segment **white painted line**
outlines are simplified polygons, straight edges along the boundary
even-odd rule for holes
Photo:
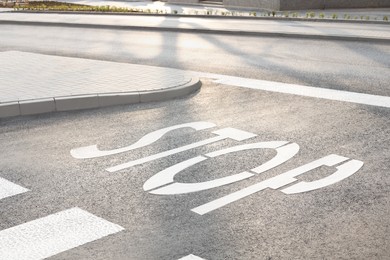
[[[191,71],[191,73],[199,77],[214,79],[214,82],[228,85],[260,90],[289,94],[311,97],[346,102],[390,108],[390,97],[353,92],[338,90],[323,88],[277,82],[253,79],[218,74],[198,72]]]
[[[146,181],[144,185],[144,190],[146,191],[157,188],[159,189],[148,192],[152,194],[165,195],[183,194],[200,191],[214,188],[240,181],[251,177],[255,174],[246,171],[236,174],[230,176],[224,177],[209,181],[192,183],[182,183],[174,182],[174,176],[183,170],[203,161],[207,160],[207,158],[203,156],[198,156],[171,166],[159,172]],[[277,155],[267,162],[256,168],[252,169],[252,171],[258,174],[273,168],[285,162],[293,157],[299,150],[299,146],[294,143],[286,145],[289,142],[283,141],[271,141],[269,142],[263,142],[236,146],[206,154],[206,156],[211,157],[211,158],[235,152],[252,149],[270,149],[268,148],[276,149]],[[158,187],[163,186],[165,187],[158,188]]]
[[[161,171],[154,175],[145,182],[143,186],[144,191],[148,191],[174,182],[174,176],[181,171],[207,159],[207,158],[202,156],[198,156],[176,164],[165,169]]]
[[[191,254],[189,255],[179,259],[177,260],[206,260],[204,259],[199,257]]]
[[[235,140],[241,141],[247,139],[257,136],[258,135],[254,134],[240,130],[232,128],[225,128],[212,132],[219,136],[214,137],[201,141],[187,145],[163,152],[136,160],[125,163],[112,167],[105,169],[110,172],[114,172],[122,170],[130,167],[148,162],[168,156],[185,151],[202,146],[229,138]]]
[[[237,191],[225,196],[202,205],[192,209],[190,210],[200,215],[204,215],[205,214],[234,202],[258,192],[268,188],[267,184],[267,180],[259,183],[250,186],[241,190]]]
[[[226,137],[222,136],[218,136],[194,143],[177,148],[146,157],[132,161],[108,168],[106,170],[110,172],[114,172],[122,170],[133,166],[138,165],[158,159],[178,153],[192,149],[198,147],[209,144],[226,139]]]
[[[291,84],[275,82],[244,78],[219,75],[215,75],[215,82],[222,84],[237,86],[253,89],[269,91],[281,93],[297,95],[332,100],[355,103],[390,108],[390,97],[345,91],[330,89],[313,87]]]
[[[213,132],[211,133],[215,134],[238,141],[241,141],[249,139],[258,135],[256,134],[255,134],[237,129],[229,127],[228,128],[224,128]]]
[[[254,174],[245,171],[240,173],[224,177],[210,181],[201,182],[195,183],[173,183],[170,185],[151,191],[148,193],[159,195],[169,195],[184,194],[194,192],[201,191],[214,188],[233,183],[252,177]]]
[[[362,167],[364,163],[358,160],[351,160],[335,168],[338,170],[334,173],[326,177],[316,181],[308,182],[300,182],[280,191],[286,194],[295,194],[310,191],[331,185],[344,179],[350,176],[358,171]]]
[[[259,174],[278,166],[294,157],[298,152],[299,150],[299,145],[295,143],[292,143],[275,149],[277,153],[275,157],[259,166],[253,169],[250,170],[255,173]]]
[[[100,151],[97,147],[97,145],[93,145],[74,149],[71,150],[71,155],[75,158],[80,159],[93,158],[117,154],[125,152],[150,145],[158,140],[167,133],[174,130],[182,128],[192,128],[197,131],[206,129],[211,128],[216,126],[215,124],[206,122],[191,122],[193,123],[182,124],[169,127],[157,130],[145,135],[135,143],[129,146],[121,148],[105,151]]]
[[[0,179],[0,200],[4,198],[12,196],[23,193],[29,191],[29,190],[25,188],[15,184],[5,179],[1,178]]]
[[[0,232],[0,259],[15,260],[34,260],[43,259],[71,249],[84,244],[123,230],[120,226],[107,221],[78,208],[73,208],[32,221],[1,231]]]
[[[248,196],[268,188],[277,189],[297,181],[296,177],[302,174],[324,165],[329,166],[330,167],[350,159],[345,157],[333,154],[332,154],[279,175],[230,194],[202,205],[190,210],[196,213],[202,215],[244,198]],[[299,193],[309,191],[330,185],[342,180],[350,176],[359,170],[363,166],[363,162],[355,160],[349,162],[340,166],[336,167],[337,171],[330,176],[323,178],[323,179],[307,183],[306,182],[302,182],[285,189],[281,191],[287,194]]]

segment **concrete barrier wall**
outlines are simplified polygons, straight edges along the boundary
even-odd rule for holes
[[[339,8],[353,8],[378,7],[390,7],[390,0],[340,0],[325,0],[325,7],[326,9]]]
[[[352,8],[379,7],[390,7],[390,0],[223,0],[224,6],[229,7],[257,8],[262,9],[279,10],[322,9]],[[170,3],[184,3],[188,4],[199,3],[199,0],[166,0]]]
[[[280,0],[280,9],[278,10],[290,10],[309,9],[324,9],[325,7],[325,1],[327,0]],[[339,2],[343,2],[345,0],[336,0]]]
[[[167,0],[168,3],[177,3],[181,4],[179,3],[188,4],[192,4],[199,3],[199,0]]]
[[[223,0],[223,2],[224,6],[229,7],[238,7],[253,8],[257,8],[261,9],[261,8],[273,10],[280,10],[280,0]]]

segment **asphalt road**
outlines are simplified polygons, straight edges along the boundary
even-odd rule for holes
[[[13,50],[105,60],[160,66],[238,76],[319,87],[345,90],[349,91],[380,95],[389,96],[390,66],[390,46],[386,44],[362,43],[339,41],[308,40],[284,38],[248,37],[222,35],[152,32],[54,27],[41,27],[6,25],[0,25],[1,31],[0,51]]]
[[[0,193],[0,258],[21,259],[23,254],[29,259],[40,259],[50,255],[52,259],[93,259],[176,260],[192,254],[206,260],[225,259],[384,259],[390,258],[390,219],[390,159],[390,110],[386,108],[222,85],[206,80],[201,91],[185,98],[169,101],[75,112],[50,114],[0,120],[0,185],[7,185],[12,195]],[[169,67],[380,95],[390,96],[389,45],[382,44],[330,41],[166,33],[131,31],[1,25],[0,51],[13,50]],[[95,158],[81,159],[70,150],[95,144],[101,150],[110,150],[131,145],[149,133],[172,126],[201,121],[204,129],[180,128],[166,133],[159,138],[140,147]],[[317,168],[299,175],[289,183],[281,183],[276,177],[299,167],[333,155],[342,161]],[[155,159],[136,163],[140,159],[210,139],[214,141]],[[215,139],[223,128],[233,128],[247,132],[243,141],[226,138]],[[242,150],[218,156],[214,152],[241,145],[254,144],[275,148]],[[282,153],[281,160],[286,162],[262,172],[258,167],[275,156],[275,150]],[[240,196],[247,186],[256,190],[224,206],[231,193]],[[303,181],[324,187],[304,192]],[[213,180],[230,177],[231,184],[217,185]],[[199,191],[181,194],[179,186],[191,182],[185,188]],[[296,184],[301,182],[300,193],[289,194]],[[215,200],[219,208],[201,208]],[[115,167],[129,162],[133,164],[120,170]],[[34,245],[49,238],[40,249]],[[175,174],[174,164],[184,169]],[[239,176],[246,179],[235,182]]]
[[[247,89],[206,82],[201,91],[188,97],[171,101],[65,113],[59,113],[0,120],[0,144],[1,150],[0,177],[31,190],[0,200],[0,247],[4,245],[5,229],[19,225],[76,207],[117,225],[125,229],[56,255],[49,259],[151,259],[176,260],[191,254],[208,260],[223,259],[387,259],[390,255],[390,243],[388,237],[390,230],[390,176],[389,150],[390,144],[390,110],[385,108]],[[287,141],[299,145],[299,151],[293,158],[270,170],[247,179],[227,185],[187,194],[157,195],[144,191],[145,182],[160,171],[189,159],[215,151],[239,145],[271,141]],[[323,188],[296,194],[286,194],[281,191],[290,185],[275,189],[267,188],[202,215],[190,210],[199,206],[324,157],[332,153],[365,163],[362,167],[349,177]],[[174,181],[178,183],[193,183],[210,181],[253,169],[272,158],[276,154],[275,149],[251,149],[209,158],[174,175]],[[109,150],[130,145],[149,133],[166,127],[198,121],[214,123],[215,127],[199,130],[183,128],[170,131],[153,143],[130,151],[89,159],[76,159],[69,154],[72,149],[97,144],[100,150]],[[258,135],[242,141],[226,139],[139,164],[116,172],[110,172],[105,169],[127,162],[215,137],[214,131],[230,127]],[[296,177],[300,181],[314,181],[328,176],[336,171],[334,166],[323,166]],[[6,239],[6,245],[12,246],[13,240]],[[51,241],[45,250],[52,251]]]

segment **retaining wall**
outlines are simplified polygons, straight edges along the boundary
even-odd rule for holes
[[[280,0],[223,0],[223,2],[224,6],[229,7],[239,7],[252,8],[265,9],[276,10],[280,10]]]
[[[194,4],[199,3],[199,0],[168,0],[165,2],[172,3],[177,3],[182,4],[180,3],[189,4]]]
[[[224,7],[233,7],[254,8],[276,10],[289,10],[322,9],[327,9],[350,8],[367,8],[386,7],[390,7],[390,0],[223,0]],[[179,3],[190,4],[199,3],[199,0],[167,0],[168,3]]]

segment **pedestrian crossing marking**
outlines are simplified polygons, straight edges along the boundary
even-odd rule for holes
[[[16,184],[9,181],[0,177],[0,200],[2,199],[16,195],[29,191],[29,190]]]
[[[43,259],[71,249],[99,239],[104,237],[124,230],[121,226],[112,223],[76,207],[63,211],[0,231],[0,259],[15,260],[34,260]]]

